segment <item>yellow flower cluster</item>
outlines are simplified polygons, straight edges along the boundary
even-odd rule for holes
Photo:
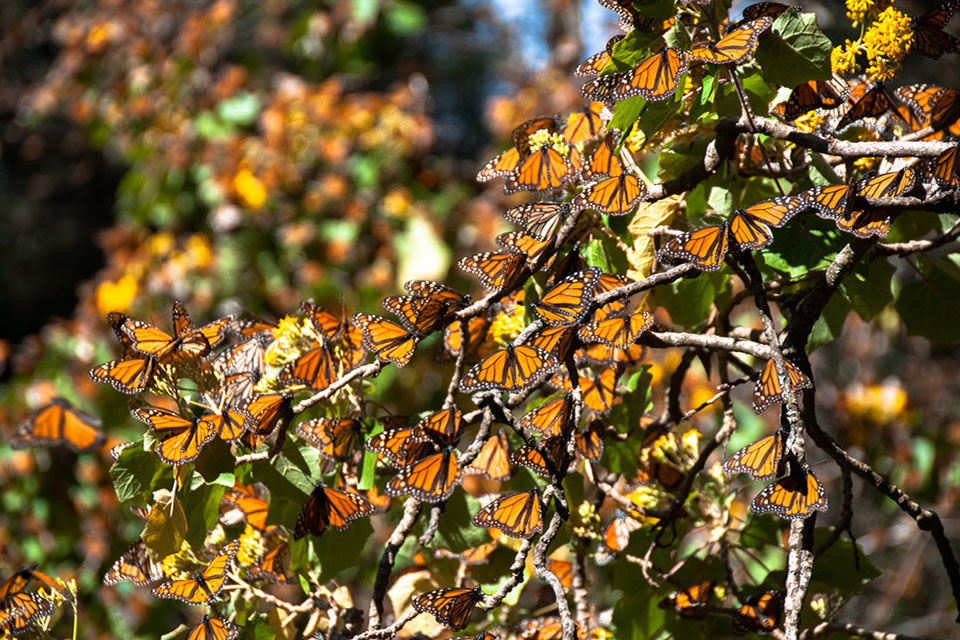
[[[818,130],[825,122],[825,116],[818,114],[816,110],[813,110],[801,116],[794,121],[794,126],[799,130],[806,133],[812,133]]]
[[[263,537],[257,530],[248,524],[239,538],[239,546],[236,557],[237,563],[241,566],[248,566],[261,557],[266,550]]]
[[[845,391],[843,395],[845,407],[853,420],[866,424],[879,425],[889,424],[905,415],[907,404],[907,393],[897,382],[887,382],[882,384],[869,386],[855,385]]]
[[[526,325],[523,306],[518,304],[510,311],[505,310],[500,312],[494,319],[488,332],[493,341],[501,345],[506,345],[516,338]]]
[[[847,39],[844,45],[834,47],[831,53],[831,66],[834,73],[841,74],[853,74],[859,72],[859,67],[856,61],[856,56],[858,43]]]
[[[847,17],[850,18],[854,27],[863,22],[866,17],[870,16],[874,16],[892,4],[894,0],[846,0]]]
[[[910,17],[890,7],[880,13],[877,19],[869,27],[863,37],[863,43],[868,62],[867,73],[876,79],[885,80],[893,78],[900,69],[902,60],[909,51],[913,38],[913,33]]]
[[[308,319],[286,316],[278,322],[274,335],[275,339],[265,353],[265,362],[271,366],[280,367],[294,360],[305,351],[311,349],[316,339]]]
[[[529,137],[529,144],[531,152],[536,152],[546,147],[552,148],[559,153],[565,156],[569,156],[570,146],[563,137],[563,136],[557,133],[552,133],[545,129],[540,129]]]

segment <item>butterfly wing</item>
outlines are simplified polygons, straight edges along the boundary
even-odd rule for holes
[[[693,263],[699,270],[714,271],[719,269],[723,266],[728,246],[728,223],[724,223],[718,226],[709,226],[684,233],[669,242],[658,251],[658,259],[665,262],[686,263]]]
[[[739,26],[716,43],[710,43],[706,46],[693,48],[687,55],[687,60],[717,64],[739,64],[754,53],[757,47],[760,36],[772,25],[773,21],[772,17],[761,17]]]
[[[511,537],[529,539],[541,531],[543,526],[539,493],[535,489],[527,492],[508,494],[497,499],[476,513],[472,520],[474,525],[484,528],[496,528]]]
[[[590,310],[589,302],[592,296],[601,272],[597,267],[591,267],[570,276],[544,293],[540,301],[533,304],[534,309],[542,321],[551,326],[569,326],[579,324]]]
[[[722,468],[725,473],[732,475],[746,472],[752,478],[760,480],[771,478],[782,473],[781,462],[786,442],[786,433],[779,428],[773,435],[765,437],[742,448],[724,461]]]
[[[152,561],[146,546],[142,541],[137,541],[124,552],[113,564],[103,578],[103,583],[108,586],[122,582],[130,582],[138,586],[146,586],[163,578],[162,564]]]
[[[462,588],[444,588],[422,594],[413,598],[411,603],[415,611],[422,613],[429,613],[435,617],[437,621],[445,625],[454,631],[458,631],[466,627],[473,612],[475,604],[484,598],[482,592],[477,587],[472,589]]]
[[[29,420],[19,427],[11,442],[12,448],[19,449],[31,446],[54,446],[65,445],[81,454],[98,449],[104,442],[105,436],[98,428],[101,424],[100,420],[76,409],[69,402],[57,397],[51,403],[34,414]]]
[[[95,381],[109,384],[122,393],[135,394],[143,392],[150,386],[157,363],[156,357],[151,356],[147,357],[112,361],[100,365],[90,371],[89,376]]]
[[[783,402],[782,390],[773,360],[769,360],[764,367],[754,388],[753,409],[758,414],[766,410],[770,405]],[[786,359],[788,377],[795,391],[812,387],[812,383],[798,367],[790,361]]]
[[[504,481],[510,478],[511,468],[509,461],[509,446],[506,436],[502,430],[495,435],[490,437],[481,449],[477,456],[463,471],[467,474],[479,474],[495,481]]]
[[[191,630],[187,637],[187,640],[235,640],[239,634],[240,628],[226,620],[215,617],[204,616],[200,624]]]
[[[630,72],[626,74],[613,91],[614,98],[618,101],[634,96],[639,96],[652,101],[668,99],[676,92],[679,76],[686,71],[687,67],[686,55],[683,51],[668,47],[663,49],[641,62]]]
[[[354,315],[354,320],[363,332],[364,345],[368,350],[372,351],[381,359],[392,363],[399,367],[405,366],[410,360],[420,337],[406,330],[401,326],[373,315],[358,313]]]
[[[489,389],[496,389],[508,392],[519,392],[536,385],[557,368],[560,364],[555,357],[536,347],[525,345],[509,346],[505,349],[491,354],[472,367],[461,380],[461,391],[468,392]]]

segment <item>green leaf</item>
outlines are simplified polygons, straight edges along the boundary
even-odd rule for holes
[[[595,239],[588,242],[581,252],[588,266],[597,267],[605,272],[609,270],[609,266],[606,253],[604,249],[602,240]]]
[[[479,501],[458,489],[445,503],[443,514],[439,521],[439,527],[432,543],[433,547],[443,547],[454,552],[459,552],[480,545],[490,538],[484,529],[472,525],[471,520],[473,516],[481,507]],[[422,529],[428,520],[430,505],[424,505],[424,515],[419,519],[417,528],[422,534]]]
[[[687,329],[698,330],[706,324],[714,300],[729,283],[729,275],[721,271],[711,273],[705,272],[693,277],[683,278],[668,285],[658,287],[655,292],[657,304],[668,311],[673,322]]]
[[[209,483],[215,482],[221,475],[232,475],[235,463],[235,457],[231,454],[228,444],[219,438],[215,438],[202,449],[195,463],[195,469]]]
[[[809,337],[807,347],[808,353],[832,341],[841,335],[844,323],[851,309],[850,304],[840,295],[834,294],[825,306],[823,311],[816,321]]]
[[[783,228],[774,230],[774,242],[764,251],[756,254],[767,267],[793,278],[803,277],[811,271],[823,269],[829,265],[839,251],[847,242],[848,238],[836,230],[834,224],[809,215]]]
[[[254,124],[258,115],[260,109],[259,98],[254,94],[244,92],[220,102],[216,107],[217,113],[221,120],[225,122],[244,127]]]
[[[813,570],[811,588],[821,592],[841,592],[853,594],[861,591],[863,585],[880,576],[881,572],[863,553],[858,544],[855,552],[849,537],[843,536],[818,558]],[[814,533],[814,549],[825,541],[831,533],[832,528],[817,528]]]
[[[332,580],[344,570],[359,565],[361,556],[366,543],[378,544],[372,535],[373,529],[369,518],[362,518],[352,523],[347,530],[341,531],[331,528],[320,538],[309,536],[316,554],[320,561],[320,581]]]
[[[635,96],[619,102],[615,106],[614,111],[614,115],[608,126],[611,129],[618,129],[626,134],[632,127],[639,118],[642,111],[647,103],[645,99],[639,96]]]
[[[654,33],[635,29],[613,46],[611,54],[615,71],[625,71],[634,67],[652,54],[651,47],[658,40],[658,36]]]
[[[646,107],[640,115],[638,126],[648,138],[660,131],[669,119],[673,117],[679,108],[680,104],[676,99],[667,99],[666,100],[647,102]],[[683,78],[678,79],[680,89],[683,85]]]
[[[923,278],[905,283],[896,303],[896,308],[905,322],[909,334],[921,336],[937,344],[955,343],[960,339],[960,306],[956,303],[960,298],[960,283],[947,272],[948,264],[939,259],[920,255],[917,260]]]
[[[761,73],[768,83],[779,84],[788,87],[794,87],[809,80],[828,80],[831,76],[830,54],[832,49],[832,43],[821,30],[814,14],[786,11],[777,18],[769,32],[762,37],[755,56],[762,69]]]
[[[201,482],[194,482],[189,491],[183,492],[180,498],[180,503],[187,516],[187,522],[186,539],[192,548],[202,548],[205,536],[216,524],[219,518],[220,499],[226,491],[226,487],[219,485],[208,485]],[[198,476],[194,476],[194,480],[203,480]]]
[[[893,301],[893,277],[896,269],[888,260],[872,260],[865,264],[861,263],[855,271],[841,282],[840,290],[849,302],[853,310],[865,321],[869,321]]]
[[[110,474],[118,500],[122,503],[126,503],[140,499],[149,503],[154,477],[165,469],[152,451],[146,451],[137,445],[123,449],[119,458],[110,468]]]

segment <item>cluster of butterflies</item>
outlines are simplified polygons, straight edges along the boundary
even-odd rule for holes
[[[57,591],[66,599],[72,598],[71,594],[52,577],[38,570],[36,563],[21,568],[11,574],[0,586],[0,632],[19,635],[33,628],[33,623],[39,618],[50,616],[54,611],[54,606],[51,600],[36,593],[25,591],[34,580],[52,592]]]
[[[785,592],[776,590],[767,590],[754,595],[745,600],[734,616],[733,621],[733,631],[739,635],[750,633],[768,633],[776,628],[782,611]],[[659,608],[676,611],[682,617],[689,619],[701,619],[707,617],[703,606],[708,604],[714,589],[714,584],[708,580],[672,593],[658,603]]]

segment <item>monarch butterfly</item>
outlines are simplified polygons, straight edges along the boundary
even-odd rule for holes
[[[960,41],[955,37],[947,33],[943,29],[960,7],[958,0],[946,0],[935,8],[924,13],[912,20],[913,39],[911,44],[910,51],[915,51],[927,57],[938,59],[945,53],[957,51]]]
[[[605,122],[610,116],[601,102],[591,102],[581,109],[572,113],[568,117],[561,135],[566,141],[575,147],[599,135],[605,126]]]
[[[625,37],[623,34],[618,34],[609,40],[607,45],[609,49],[606,49],[590,56],[581,62],[574,70],[574,76],[590,78],[600,75],[605,68],[612,63],[613,60],[610,49],[612,49],[611,41],[614,45]],[[604,103],[596,103],[601,105]]]
[[[753,406],[754,411],[759,414],[763,412],[772,404],[784,402],[779,378],[773,360],[768,360],[760,374],[758,381],[754,387]],[[789,381],[795,391],[812,388],[812,384],[808,377],[794,364],[790,360],[785,360]]]
[[[403,367],[410,361],[416,346],[420,339],[418,334],[411,332],[392,322],[374,315],[362,313],[357,313],[353,317],[355,323],[362,329],[364,346],[376,354],[379,359],[394,363],[398,367]]]
[[[607,273],[603,273],[599,279],[595,291],[596,295],[615,290],[632,282],[633,281],[623,276]],[[594,314],[593,319],[594,322],[599,322],[610,316],[619,314],[626,310],[626,300],[621,298],[607,303],[599,307]]]
[[[746,472],[751,478],[761,480],[773,477],[782,473],[781,462],[785,447],[788,433],[782,429],[778,429],[773,435],[765,437],[742,448],[724,461],[722,468],[725,473],[732,475]]]
[[[413,428],[402,427],[402,428],[389,429],[373,436],[365,444],[366,449],[379,454],[395,467],[402,467],[405,461],[406,449],[409,440],[413,433]]]
[[[265,339],[264,334],[259,334],[225,350],[213,360],[213,366],[217,372],[223,375],[222,395],[230,400],[242,399],[248,397],[254,393],[254,388],[266,370],[265,356],[269,342]]]
[[[449,310],[448,305],[442,301],[430,298],[411,295],[412,296],[391,296],[383,299],[381,303],[384,308],[399,318],[400,322],[408,331],[422,335],[428,335],[442,326],[447,317]]]
[[[631,345],[624,349],[609,346],[602,343],[596,343],[579,350],[575,353],[575,360],[577,364],[593,364],[606,367],[617,366],[633,366],[644,361],[646,354],[644,347],[637,344]]]
[[[153,589],[153,594],[158,597],[176,599],[194,605],[205,605],[215,601],[225,583],[239,546],[239,541],[235,540],[222,547],[203,571],[186,580],[167,580]]]
[[[567,452],[566,439],[562,436],[554,436],[546,439],[540,445],[540,450],[530,445],[523,445],[513,452],[510,459],[512,463],[527,468],[544,477],[551,478],[558,474],[566,473],[572,461]]]
[[[580,328],[578,332],[581,341],[585,343],[594,343],[599,342],[609,346],[621,349],[626,349],[635,343],[640,337],[654,322],[651,314],[642,310],[637,310],[628,316],[620,317],[609,317],[598,322],[591,323]]]
[[[79,453],[91,452],[101,447],[106,437],[98,428],[102,423],[99,419],[76,409],[68,402],[61,398],[54,398],[49,404],[39,410],[18,428],[11,442],[12,449],[20,449],[32,446],[52,446],[65,445]]]
[[[842,106],[848,95],[848,89],[846,83],[838,76],[834,76],[830,81],[809,81],[801,84],[794,88],[786,101],[775,106],[772,112],[782,119],[788,121],[793,121],[808,112],[817,109],[834,109]]]
[[[918,172],[911,168],[905,168],[898,171],[885,173],[862,180],[856,184],[856,195],[862,197],[876,199],[901,197],[912,192],[919,183]]]
[[[579,324],[590,310],[589,302],[601,272],[597,267],[591,267],[570,276],[544,293],[540,300],[532,305],[535,311],[543,322],[551,326],[569,326]]]
[[[647,192],[645,184],[638,176],[631,172],[624,172],[616,176],[607,178],[589,184],[573,199],[572,206],[575,210],[594,209],[600,214],[617,216],[626,215],[646,196]]]
[[[511,467],[509,461],[509,447],[505,433],[501,431],[495,435],[491,436],[483,446],[477,456],[463,471],[467,474],[479,474],[495,481],[503,481],[509,479],[511,472]]]
[[[530,137],[541,131],[545,131],[549,133],[560,133],[563,124],[555,113],[554,115],[541,115],[526,121],[515,127],[511,133],[511,138],[515,145],[520,151],[522,156],[525,157],[530,153]]]
[[[117,360],[104,363],[89,371],[89,375],[92,380],[109,384],[122,393],[133,394],[139,393],[145,390],[150,386],[157,364],[157,359],[151,355],[143,357]]]
[[[297,385],[304,385],[311,389],[318,391],[325,389],[338,378],[337,372],[334,365],[334,357],[326,338],[322,338],[320,345],[304,353],[291,362],[284,366],[277,378],[278,382],[284,386]]]
[[[358,494],[325,487],[318,483],[303,506],[294,527],[294,540],[298,540],[308,535],[321,536],[332,526],[341,531],[347,528],[353,521],[376,513],[377,509],[364,497]]]
[[[630,534],[642,527],[640,523],[628,516],[625,512],[618,509],[615,511],[615,515],[604,531],[603,540],[605,547],[611,551],[618,552],[626,549],[629,543]]]
[[[575,445],[578,452],[585,459],[595,462],[600,460],[603,450],[603,443],[602,436],[605,425],[600,420],[595,420],[582,430],[574,434]]]
[[[483,600],[484,596],[478,585],[470,589],[466,588],[444,588],[428,592],[414,597],[411,602],[414,610],[420,613],[431,613],[436,620],[454,631],[459,631],[467,626],[476,604]]]
[[[570,212],[570,205],[565,203],[541,202],[535,202],[520,205],[509,209],[503,214],[506,220],[523,228],[525,233],[536,240],[547,241],[553,238]]]
[[[621,135],[618,130],[611,130],[602,138],[594,149],[589,155],[586,163],[582,170],[582,175],[585,180],[591,180],[595,178],[614,177],[621,175],[624,170],[619,154],[616,150]]]
[[[960,174],[957,170],[958,166],[957,161],[958,145],[950,148],[937,157],[932,166],[931,173],[935,181],[940,187],[949,189],[960,186]]]
[[[758,514],[768,512],[772,512],[784,519],[800,519],[809,517],[815,511],[826,511],[828,502],[824,494],[824,488],[807,464],[788,457],[789,474],[768,485],[755,496],[751,504],[751,511]]]
[[[218,429],[215,425],[202,418],[187,419],[176,413],[163,409],[149,407],[132,409],[131,413],[137,419],[149,425],[158,436],[156,452],[163,461],[176,466],[182,465],[195,459],[204,445],[217,436]]]
[[[799,194],[815,212],[818,217],[830,220],[835,220],[846,217],[849,205],[856,192],[856,185],[830,185],[813,188]]]
[[[205,615],[201,623],[191,630],[187,637],[187,640],[235,640],[239,634],[240,628],[226,620],[216,617],[211,618],[209,615]]]
[[[264,580],[273,583],[289,583],[293,580],[285,571],[284,566],[289,555],[289,547],[285,541],[268,550],[253,564],[247,570],[247,577],[256,580]]]
[[[535,386],[559,366],[558,360],[547,352],[536,347],[525,345],[515,346],[509,345],[504,349],[496,352],[485,358],[475,365],[461,378],[460,389],[466,393],[482,390],[492,389],[508,392],[519,392]]]
[[[217,433],[222,440],[233,442],[239,440],[244,434],[246,429],[244,424],[248,418],[239,412],[234,404],[229,404],[217,412],[203,415],[203,419],[212,424]],[[248,394],[240,397],[239,401],[242,402],[248,401],[252,396]],[[225,381],[224,386],[229,385],[232,378]],[[252,395],[252,388],[250,392]]]
[[[36,594],[23,592],[33,578],[42,582],[48,587],[62,590],[53,579],[41,572],[35,570],[36,564],[18,569],[0,587],[0,631],[8,631],[14,635],[18,635],[29,629],[36,618],[51,615],[54,610],[52,603]]]
[[[683,51],[669,47],[665,47],[658,52],[638,64],[632,71],[628,72],[613,90],[614,101],[620,101],[633,96],[640,96],[648,100],[656,101],[670,98],[677,90],[679,76],[687,70],[687,57]]]
[[[773,18],[765,16],[740,25],[717,42],[709,42],[702,46],[691,49],[687,54],[687,60],[693,62],[703,62],[715,64],[739,64],[754,53],[758,45],[759,37],[773,24]]]
[[[262,533],[266,533],[267,527],[266,522],[269,506],[268,502],[260,497],[253,485],[243,485],[236,483],[232,489],[224,493],[220,501],[239,510],[246,524]]]
[[[515,147],[512,147],[502,152],[489,161],[479,170],[476,178],[478,182],[484,183],[496,178],[511,176],[519,165],[522,158],[519,150]]]
[[[484,316],[475,316],[468,319],[466,336],[467,340],[467,352],[465,356],[465,361],[473,361],[479,356],[481,348],[484,344],[487,331],[491,324],[491,320]],[[463,342],[463,337],[461,333],[461,321],[455,320],[448,325],[444,331],[443,346],[445,359],[454,359],[459,355]]]
[[[522,429],[533,429],[546,437],[559,436],[567,433],[572,426],[573,412],[573,398],[566,394],[564,397],[546,403],[526,413],[518,422],[518,426]]]
[[[138,586],[145,586],[164,578],[161,562],[156,562],[152,559],[144,542],[139,540],[125,551],[113,564],[103,578],[103,584],[112,585],[122,582],[130,582]]]
[[[658,250],[657,257],[661,262],[670,263],[692,263],[699,269],[705,271],[715,271],[722,267],[727,252],[729,223],[725,221],[721,225],[705,227],[686,232],[674,238]]]
[[[185,308],[179,301],[174,301],[172,315],[174,330],[173,337],[153,325],[138,320],[128,319],[122,324],[122,331],[131,341],[131,347],[140,353],[156,357],[159,362],[164,363],[183,358],[187,359],[200,357],[209,353],[210,349],[218,345],[225,338],[225,331],[234,318],[233,316],[221,318],[199,328],[193,325]]]
[[[244,416],[244,426],[246,430],[257,435],[265,436],[273,432],[277,426],[287,424],[292,418],[291,400],[292,396],[286,393],[271,393],[254,396],[241,402],[236,406],[238,413]]]
[[[465,296],[453,289],[441,283],[423,280],[411,280],[404,283],[404,287],[409,294],[418,298],[432,300],[436,302],[445,304],[450,309],[458,309],[462,308],[468,304],[470,300],[470,296]]]
[[[951,127],[957,120],[960,113],[960,91],[939,86],[926,84],[902,86],[895,91],[896,96],[906,103],[912,115],[916,117],[918,121],[912,128],[918,129],[927,126],[939,131],[950,126],[951,133],[955,133]]]
[[[362,424],[357,418],[316,418],[298,424],[296,428],[297,435],[305,439],[319,449],[321,456],[330,460],[341,461],[350,459],[355,451],[361,447],[363,442]]]
[[[597,412],[606,412],[612,408],[615,397],[616,383],[619,372],[616,367],[607,367],[598,374],[579,375],[579,385],[585,406]],[[569,378],[565,376],[555,376],[550,382],[552,386],[566,390],[571,392],[572,388]]]
[[[748,633],[770,633],[777,625],[785,594],[783,591],[766,591],[750,598],[742,605],[733,619],[733,629],[736,634],[741,635]]]
[[[745,7],[742,12],[744,21],[750,21],[764,17],[776,17],[792,7],[776,2],[761,2],[756,4]]]
[[[799,195],[787,195],[765,200],[738,211],[739,215],[749,219],[755,223],[761,223],[774,228],[779,228],[784,226],[796,215],[810,207],[807,200]]]
[[[442,548],[436,550],[436,554],[440,557],[448,557],[457,558],[465,565],[477,565],[487,563],[492,552],[496,549],[499,544],[497,538],[476,547],[466,549],[459,553],[454,553]]]
[[[429,415],[418,422],[413,431],[413,440],[420,442],[432,442],[440,446],[455,446],[461,434],[461,426],[462,414],[458,408],[454,406]]]
[[[520,278],[527,275],[526,260],[523,254],[511,252],[487,252],[465,257],[458,261],[458,267],[466,273],[477,277],[485,288],[491,290],[498,290],[509,289],[519,282]]]
[[[573,346],[576,335],[576,327],[545,327],[532,334],[528,342],[530,346],[540,349],[554,356],[559,361],[563,360],[571,347]]]
[[[876,209],[863,209],[847,213],[849,218],[836,220],[837,229],[850,233],[860,238],[868,238],[873,236],[884,237],[889,232],[892,220],[895,214],[888,211]]]
[[[628,74],[628,72],[621,73],[611,73],[600,76],[583,84],[579,90],[579,94],[585,99],[599,102],[611,108],[615,105],[615,92]]]
[[[539,192],[552,191],[560,189],[568,182],[575,178],[576,171],[568,156],[550,144],[545,144],[521,160],[514,172],[508,178],[504,191],[509,194],[524,190]]]
[[[525,621],[521,625],[521,633],[517,636],[517,640],[561,640],[563,636],[562,624],[560,618],[553,616],[549,617]],[[589,633],[583,626],[575,622],[576,636],[577,640],[585,640],[590,637]]]
[[[408,494],[423,502],[438,503],[448,499],[462,479],[462,470],[459,464],[457,453],[452,444],[447,444],[437,453],[437,445],[431,442],[414,442],[407,446],[405,458],[396,482],[387,484],[387,493],[395,497]]]
[[[543,525],[539,492],[535,489],[525,492],[507,494],[495,500],[483,508],[474,515],[472,522],[476,526],[484,528],[497,528],[508,536],[516,538],[530,539],[542,530]]]
[[[672,609],[678,612],[682,617],[699,619],[705,617],[706,613],[699,607],[707,603],[713,590],[713,582],[705,581],[699,584],[692,585],[680,591],[673,592],[659,602],[658,606],[662,609]]]
[[[332,347],[344,369],[350,370],[362,363],[366,355],[366,350],[363,344],[363,335],[361,329],[348,318],[344,308],[339,318],[310,302],[305,301],[300,303],[300,310],[307,316],[317,333],[321,336],[325,337],[328,348]]]
[[[528,265],[532,268],[541,254],[551,246],[551,242],[538,240],[522,231],[515,231],[499,235],[496,239],[498,245],[511,252],[524,256]]]
[[[877,118],[889,111],[899,118],[903,119],[896,109],[896,104],[893,98],[881,82],[876,82],[858,101],[853,104],[836,125],[838,131],[855,122],[865,117]]]

